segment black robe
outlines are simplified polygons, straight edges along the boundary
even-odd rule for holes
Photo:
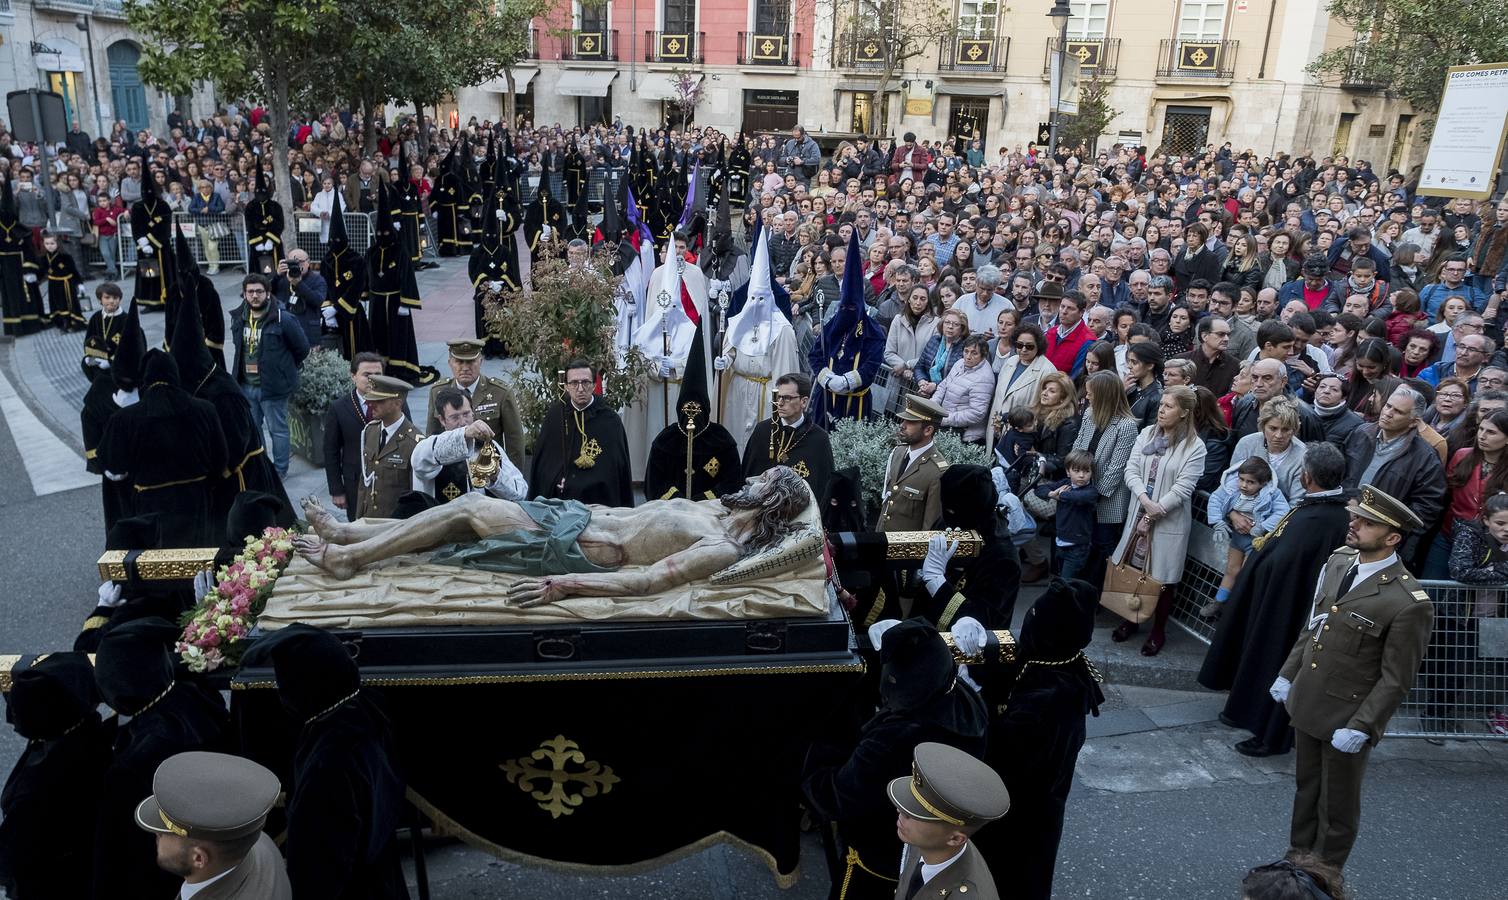
[[[399,234],[402,245],[408,252],[411,263],[418,264],[422,259],[422,250],[420,239],[420,228],[422,217],[422,207],[417,186],[405,172],[398,186],[399,207],[395,212],[398,220],[404,225]]]
[[[48,300],[49,320],[52,325],[66,331],[85,326],[86,322],[80,310],[79,290],[83,280],[73,256],[60,249],[53,253],[42,252],[38,260],[40,281],[45,281]]]
[[[695,434],[692,444],[692,478],[690,500],[714,499],[738,491],[744,479],[736,442],[725,428],[715,422]],[[652,443],[643,480],[645,497],[650,500],[661,499],[686,498],[687,438],[679,423],[674,423],[661,431]]]
[[[473,247],[468,263],[468,273],[473,285],[475,335],[484,342],[484,354],[489,358],[504,354],[505,347],[499,339],[491,335],[486,320],[486,300],[494,294],[486,282],[500,282],[505,290],[518,290],[516,241],[510,233],[502,243],[497,243],[495,239],[480,242]]]
[[[271,199],[255,198],[248,203],[244,213],[247,243],[248,269],[273,277],[277,274],[277,263],[285,258],[282,236],[284,228],[284,213],[280,203]],[[258,250],[257,245],[269,242],[272,246],[270,251]],[[271,259],[264,264],[260,258],[265,256]]]
[[[772,443],[772,420],[764,419],[756,424],[745,447],[742,468],[744,478],[759,475],[776,465],[787,465],[793,468],[808,484],[819,503],[825,503],[833,469],[833,457],[828,433],[817,426],[812,418],[808,416],[795,429],[782,424],[776,429]]]
[[[113,398],[117,388],[108,373],[96,377],[87,390],[80,416],[86,468],[90,473],[103,476],[104,470],[98,458],[99,448],[112,417],[121,410]],[[104,523],[107,531],[119,519],[128,515],[132,505],[132,490],[129,484],[102,477],[101,483]]]
[[[192,398],[174,383],[155,382],[149,377],[141,391],[141,401],[114,414],[105,429],[97,456],[102,469],[126,476],[122,484],[130,487],[130,514],[160,513],[164,548],[219,546],[224,529],[224,519],[215,520],[211,511],[211,491],[228,466],[226,444],[214,406],[205,401]]]
[[[1287,710],[1267,693],[1311,614],[1317,580],[1325,561],[1345,542],[1349,520],[1343,494],[1325,497],[1301,499],[1259,550],[1250,554],[1232,589],[1197,680],[1206,688],[1231,691],[1222,714],[1229,724],[1251,731],[1262,744],[1274,752],[1287,752],[1294,743]]]
[[[42,301],[38,282],[25,283],[24,274],[38,275],[39,270],[31,254],[31,230],[14,219],[9,222],[0,221],[0,305],[3,309],[4,328],[7,335],[17,336],[35,333],[42,327]]]
[[[412,315],[422,304],[406,251],[397,233],[379,236],[368,252],[369,315],[373,342],[389,368],[388,374],[416,385],[422,381]],[[400,310],[406,310],[407,315],[400,315]]]
[[[266,452],[261,430],[253,419],[250,404],[232,377],[223,370],[217,367],[194,386],[194,397],[210,403],[216,414],[226,446],[227,459],[225,477],[215,479],[212,495],[211,514],[217,528],[223,532],[228,514],[238,494],[244,491],[263,492],[279,498],[291,507],[283,484],[270,457]],[[222,533],[216,532],[214,544],[218,546]]]
[[[448,171],[440,177],[434,192],[431,196],[431,206],[435,212],[438,225],[438,256],[451,257],[469,253],[472,245],[467,217],[470,206],[470,198],[462,177],[454,171]]]
[[[568,401],[557,401],[549,407],[539,434],[535,439],[529,480],[531,497],[573,499],[585,503],[616,507],[633,507],[634,500],[626,434],[620,417],[599,398],[581,413],[584,429],[578,428],[576,417],[567,413]],[[591,461],[590,466],[577,465],[578,461]]]
[[[142,311],[161,310],[168,306],[172,299],[174,275],[173,252],[172,211],[164,201],[155,196],[134,203],[129,211],[133,240],[147,239],[153,248],[150,255],[138,251],[132,303],[141,303]],[[157,264],[157,274],[148,276],[141,263],[154,258]]]
[[[0,795],[0,892],[16,900],[36,898],[80,898],[90,896],[93,871],[92,835],[95,831],[105,770],[110,766],[114,728],[90,714],[78,728],[58,738],[27,742]],[[71,835],[73,839],[59,839],[61,835]]]
[[[113,382],[110,370],[86,364],[88,359],[93,358],[113,362],[115,354],[120,345],[130,311],[123,306],[116,316],[106,316],[102,310],[95,311],[86,323],[81,370],[91,383],[101,379],[107,383]]]
[[[333,304],[336,316],[336,327],[341,355],[348,361],[358,353],[371,351],[375,348],[370,323],[362,302],[367,296],[367,266],[362,254],[350,248],[326,254],[321,264],[321,273],[328,286],[327,302]]]
[[[199,310],[204,345],[213,361],[223,370],[228,371],[225,360],[226,319],[217,290],[209,278],[196,271],[178,272],[178,279],[194,278],[196,282],[192,297]],[[165,345],[171,346],[177,325],[178,315],[169,315],[165,322]],[[180,295],[175,300],[181,299],[184,285],[179,283]]]

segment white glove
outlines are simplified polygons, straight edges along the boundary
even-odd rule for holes
[[[1269,694],[1276,703],[1286,703],[1291,687],[1291,682],[1286,678],[1279,676],[1273,683],[1269,689]]]
[[[1331,743],[1338,751],[1349,754],[1357,753],[1363,748],[1370,738],[1366,733],[1358,730],[1346,728],[1339,728],[1333,734]]]
[[[663,380],[668,380],[670,379],[674,369],[672,361],[668,358],[660,357],[658,360],[658,369],[659,377]]]
[[[273,245],[270,241],[265,241],[257,245],[258,250],[266,252],[271,250]]]
[[[720,355],[714,359],[714,369],[719,372],[724,371],[731,365],[731,358],[725,355]]]
[[[209,591],[214,585],[214,579],[210,569],[205,569],[198,572],[195,577],[193,585],[196,602],[202,601]]]
[[[401,231],[402,223],[398,221],[392,221],[392,229],[396,232]]]
[[[122,589],[120,585],[112,581],[103,581],[98,590],[98,605],[109,608],[115,608],[123,605],[125,601],[122,596]]]
[[[397,310],[397,315],[401,317],[407,317],[411,316],[411,310],[406,306],[400,306]]]
[[[334,306],[325,306],[321,308],[321,317],[323,322],[326,326],[333,327],[337,326],[337,314]]]
[[[502,221],[506,218],[506,213],[504,209],[499,209],[495,211],[495,217],[498,221]]]
[[[974,656],[981,653],[987,642],[988,633],[981,623],[972,617],[962,617],[954,622],[951,631],[956,647],[967,656]]]
[[[921,576],[929,591],[934,594],[946,582],[946,569],[949,561],[957,551],[958,543],[956,539],[950,543],[942,534],[934,534],[929,541],[927,553],[920,570]]]
[[[106,478],[114,482],[119,482],[123,481],[127,478],[127,474],[117,474],[107,470],[104,473]]]
[[[138,247],[142,252],[150,254],[152,251],[152,246],[148,238],[142,237],[136,241]]]
[[[27,274],[23,275],[23,279],[26,283],[31,284],[37,283],[38,279],[37,275],[28,272]]]
[[[716,295],[731,290],[727,280],[714,279],[709,282],[709,294]]]
[[[118,407],[125,408],[135,404],[139,399],[139,394],[135,389],[128,391],[117,390],[111,397]]]
[[[967,665],[959,665],[957,672],[958,677],[972,688],[976,692],[982,692],[982,688],[970,675]]]
[[[901,621],[897,619],[885,619],[877,622],[870,626],[868,630],[868,635],[871,646],[876,650],[880,649],[883,634]]]
[[[97,366],[103,370],[107,370],[112,366],[108,360],[101,359],[97,361]]]
[[[494,280],[486,282],[488,289],[494,292],[500,292],[503,288],[503,282],[498,280]]]
[[[105,360],[95,357],[85,357],[83,361],[85,366],[96,367]]]

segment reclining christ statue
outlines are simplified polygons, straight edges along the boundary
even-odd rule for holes
[[[790,467],[777,466],[749,480],[742,490],[714,501],[652,501],[635,508],[588,507],[575,501],[508,501],[473,492],[404,520],[340,523],[313,499],[304,501],[304,511],[314,533],[295,538],[296,550],[308,561],[337,579],[349,579],[360,569],[399,555],[435,551],[429,562],[458,564],[466,567],[529,576],[510,583],[507,602],[516,607],[533,607],[573,596],[621,598],[641,597],[705,579],[778,544],[794,531],[813,500],[805,481]]]

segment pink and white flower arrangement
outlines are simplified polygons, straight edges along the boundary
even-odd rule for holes
[[[263,609],[276,581],[292,557],[294,531],[271,526],[258,536],[249,536],[242,551],[235,556],[230,564],[220,568],[201,600],[183,618],[184,629],[176,648],[189,669],[196,672],[208,672],[239,661],[245,640]]]

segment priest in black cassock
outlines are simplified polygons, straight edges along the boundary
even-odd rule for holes
[[[35,898],[86,898],[92,895],[93,849],[90,839],[96,827],[105,771],[110,767],[114,725],[102,722],[97,708],[100,702],[92,664],[82,652],[52,653],[12,673],[11,687],[6,696],[6,719],[25,743],[0,795],[0,893],[16,900]]]
[[[861,253],[856,231],[850,239],[841,288],[839,309],[822,328],[820,336],[808,356],[814,376],[815,400],[812,413],[820,425],[830,428],[840,419],[865,419],[875,414],[868,394],[883,359],[886,336],[885,329],[869,316],[865,300]]]
[[[470,253],[471,243],[466,217],[469,206],[469,198],[460,164],[457,159],[457,149],[465,147],[464,141],[457,140],[452,143],[441,164],[441,173],[431,199],[438,225],[438,255],[445,258]]]
[[[220,695],[195,679],[180,676],[179,664],[172,648],[182,628],[162,618],[138,619],[110,629],[101,642],[96,656],[95,677],[100,695],[110,708],[130,719],[120,725],[114,741],[114,759],[104,773],[99,816],[93,839],[93,896],[99,900],[129,895],[136,897],[169,897],[181,888],[182,878],[157,867],[154,835],[137,826],[134,812],[143,799],[153,794],[153,777],[160,763],[179,752],[228,749],[229,718]]]
[[[742,467],[745,478],[759,475],[777,465],[789,466],[806,481],[820,503],[825,500],[833,470],[833,457],[828,434],[815,423],[808,413],[812,383],[810,377],[800,373],[787,373],[776,378],[775,409],[771,416],[758,422],[752,431],[744,452]]]
[[[634,500],[626,434],[619,415],[594,394],[596,371],[587,360],[577,359],[567,363],[564,373],[564,398],[551,404],[535,442],[529,479],[530,496],[577,500],[583,503],[617,507],[633,507]]]
[[[249,270],[259,272],[271,278],[277,273],[277,264],[285,258],[283,243],[284,213],[280,203],[273,198],[266,177],[262,159],[256,159],[254,163],[255,177],[253,198],[244,209],[244,219],[247,235]]]
[[[319,270],[329,289],[321,313],[324,327],[336,333],[341,354],[349,362],[357,353],[374,351],[374,346],[370,323],[363,305],[367,292],[367,267],[363,255],[351,246],[344,218],[343,197],[337,191],[329,231],[329,241]]]
[[[715,499],[738,490],[744,478],[736,442],[726,428],[710,419],[711,404],[708,392],[703,325],[697,324],[676,404],[677,421],[661,430],[652,443],[649,451],[643,483],[646,499],[688,498],[694,500]]]
[[[0,177],[0,306],[3,310],[4,329],[7,335],[17,336],[35,333],[42,327],[42,304],[37,267],[32,251],[31,228],[21,224],[9,177]]]
[[[130,215],[131,232],[137,245],[137,264],[132,303],[140,303],[142,312],[162,310],[169,304],[172,274],[172,209],[159,197],[154,171],[144,165],[141,180],[141,198],[131,206]]]
[[[1345,543],[1350,518],[1341,486],[1346,463],[1339,451],[1322,441],[1307,446],[1301,479],[1306,492],[1248,557],[1237,578],[1197,679],[1203,687],[1231,691],[1220,717],[1226,724],[1253,732],[1253,737],[1234,745],[1244,755],[1260,757],[1289,752],[1295,740],[1286,708],[1267,693],[1311,614],[1315,585],[1321,569],[1335,549]]]
[[[181,386],[178,366],[166,352],[152,349],[146,356],[140,401],[113,414],[105,430],[97,457],[106,477],[120,482],[130,488],[131,514],[160,513],[165,547],[216,547],[224,519],[212,516],[211,491],[228,467],[226,446],[214,405],[193,397]]]
[[[287,830],[283,848],[290,883],[296,896],[374,900],[406,900],[408,895],[401,867],[397,828],[404,805],[404,782],[396,767],[393,726],[374,695],[361,687],[358,668],[342,642],[326,630],[295,623],[257,640],[247,652],[247,664],[273,667],[279,701],[298,733],[287,803]]]
[[[395,216],[394,207],[398,193],[392,186],[379,186],[377,216],[373,241],[367,253],[369,313],[373,341],[377,352],[383,357],[387,373],[414,385],[427,385],[438,379],[438,372],[430,366],[420,366],[412,316],[422,305],[412,263],[400,232],[410,230],[410,224]]]
[[[103,309],[92,316],[86,341],[84,369],[92,377],[81,411],[81,427],[87,471],[101,476],[101,492],[105,526],[108,531],[131,507],[131,488],[123,482],[106,477],[98,456],[99,448],[111,419],[116,413],[138,400],[146,345],[146,340],[135,303],[125,304],[117,294],[115,310]]]
[[[227,462],[209,481],[214,539],[211,543],[191,546],[218,546],[227,517],[239,493],[248,490],[272,494],[288,504],[287,495],[272,461],[266,452],[261,429],[256,424],[248,401],[233,377],[215,362],[205,342],[198,304],[184,302],[179,305],[171,350],[184,386],[193,398],[209,403],[215,414],[224,443]],[[217,300],[214,305],[216,319],[222,317]]]

